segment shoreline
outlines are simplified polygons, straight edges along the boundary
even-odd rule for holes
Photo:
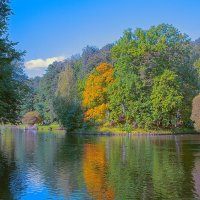
[[[116,127],[111,127],[113,128],[107,127],[93,127],[89,129],[73,131],[74,132],[67,132],[66,129],[60,127],[59,125],[55,124],[54,125],[42,126],[38,126],[36,131],[46,132],[61,131],[66,131],[66,134],[72,134],[90,136],[88,135],[95,136],[137,136],[146,135],[151,136],[172,135],[176,135],[195,134],[199,134],[198,132],[191,128],[185,128],[169,129],[163,130],[165,129],[155,130],[151,130],[137,129],[133,130],[129,133],[128,133],[121,129]],[[0,125],[0,127],[9,128],[25,129],[26,126],[22,125]]]
[[[127,133],[122,130],[116,128],[100,127],[96,129],[95,129],[70,132],[68,133],[66,131],[66,134],[73,134],[81,135],[104,136],[146,136],[153,136],[172,135],[184,135],[188,134],[192,135],[199,134],[198,132],[193,129],[185,128],[180,129],[162,130],[164,129],[158,130],[151,130],[137,129],[133,130],[129,133]]]

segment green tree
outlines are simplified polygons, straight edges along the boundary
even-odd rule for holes
[[[67,66],[64,71],[59,74],[59,77],[58,84],[56,92],[57,96],[65,97],[67,98],[71,98],[75,97],[76,93],[77,93],[76,88],[75,76],[74,71],[70,66]]]
[[[37,108],[36,110],[36,102],[37,92],[39,85],[39,83],[41,79],[40,77],[37,77],[29,79],[26,81],[27,89],[23,99],[23,102],[20,109],[20,116],[22,116],[26,113],[31,111],[38,110]]]
[[[7,34],[8,28],[7,22],[9,17],[12,13],[9,6],[9,1],[5,0],[0,0],[0,121],[6,123],[8,122],[15,123],[19,121],[19,117],[18,117],[20,110],[20,106],[21,106],[24,93],[26,90],[26,86],[25,82],[27,78],[24,74],[23,67],[22,68],[21,58],[24,52],[20,52],[15,49],[16,43],[11,42],[8,38]]]
[[[82,128],[83,124],[83,114],[77,90],[77,86],[75,70],[74,69],[73,70],[71,65],[67,65],[64,71],[59,74],[58,86],[57,87],[56,96],[54,102],[54,109],[57,116],[57,118],[60,124],[67,129],[67,131],[71,132],[77,129],[78,129]]]
[[[115,123],[124,124],[126,129],[127,128],[129,129],[133,127],[148,127],[148,126],[151,121],[151,116],[149,112],[150,108],[150,103],[146,94],[146,90],[147,88],[144,83],[137,75],[133,73],[127,72],[125,76],[121,76],[116,79],[114,83],[109,89],[109,109],[111,110],[110,119],[114,121]]]
[[[43,119],[45,124],[49,124],[57,120],[57,117],[54,108],[54,101],[56,96],[56,92],[59,78],[59,74],[64,70],[65,66],[65,62],[55,62],[48,66],[46,73],[41,79],[39,82],[38,88],[36,89],[35,104],[34,106],[36,111],[37,110],[40,113]]]
[[[68,132],[72,132],[78,129],[83,128],[83,121],[84,117],[81,106],[78,102],[66,100],[65,98],[59,96],[55,99],[54,104],[55,111],[58,117],[58,120],[62,126],[66,128]]]
[[[192,98],[198,93],[199,87],[197,71],[192,64],[194,63],[193,50],[190,41],[187,35],[180,33],[177,29],[170,25],[164,24],[157,26],[153,26],[148,30],[137,29],[134,33],[130,30],[125,31],[123,36],[116,43],[112,50],[112,54],[115,68],[115,77],[116,81],[113,87],[115,91],[111,89],[110,102],[111,108],[114,104],[115,109],[112,109],[112,115],[119,118],[123,115],[125,115],[125,124],[135,124],[141,127],[152,127],[151,121],[152,123],[151,96],[155,78],[160,77],[166,70],[170,70],[176,74],[181,86],[180,91],[184,97],[183,102],[184,106],[180,112],[181,120],[184,122],[183,125],[189,125],[191,112]],[[113,101],[116,97],[117,103]]]
[[[162,75],[155,78],[154,80],[151,97],[152,107],[153,123],[158,127],[166,128],[170,127],[171,128],[181,124],[180,120],[181,118],[180,114],[183,107],[183,97],[181,93],[181,87],[178,80],[178,76],[173,72],[169,70],[166,70]]]

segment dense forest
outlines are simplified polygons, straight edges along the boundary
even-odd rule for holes
[[[198,128],[200,98],[195,97],[200,93],[200,38],[194,42],[187,35],[182,33],[176,28],[171,25],[165,24],[150,27],[147,31],[139,28],[133,31],[131,29],[125,30],[122,36],[118,41],[106,45],[100,49],[93,46],[89,46],[85,47],[80,55],[78,54],[61,62],[55,62],[49,65],[43,77],[27,78],[23,71],[23,64],[22,60],[24,52],[17,51],[15,47],[16,43],[9,41],[7,34],[7,26],[8,18],[11,13],[10,9],[6,1],[1,1],[0,10],[0,112],[0,119],[2,123],[20,123],[23,115],[31,111],[37,111],[40,115],[42,119],[41,123],[47,125],[57,121],[63,127],[70,131],[96,126],[120,127],[127,131],[138,128],[153,129],[168,129],[180,127],[193,127],[193,121]],[[193,107],[193,115],[192,112],[192,102],[194,98]]]
[[[199,40],[192,42],[190,38],[171,25],[166,24],[162,24],[157,26],[153,26],[148,30],[138,29],[133,32],[129,29],[125,31],[123,35],[117,42],[106,45],[100,49],[93,46],[88,46],[84,48],[81,55],[76,55],[62,62],[55,62],[50,65],[43,77],[39,77],[29,80],[30,90],[26,98],[23,110],[23,114],[29,111],[37,111],[41,114],[44,124],[50,124],[54,122],[58,122],[71,131],[82,128],[101,125],[115,127],[121,127],[128,131],[134,128],[156,129],[161,128],[192,127],[193,123],[191,119],[192,105],[192,101],[199,92],[200,87],[199,83],[200,67],[200,44]]]

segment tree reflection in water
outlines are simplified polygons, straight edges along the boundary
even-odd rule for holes
[[[107,164],[105,146],[101,144],[86,144],[84,147],[83,169],[84,176],[87,189],[89,193],[94,199],[98,200],[102,200],[104,199],[109,200],[113,200],[114,198],[114,192],[112,188],[109,184],[107,178]]]

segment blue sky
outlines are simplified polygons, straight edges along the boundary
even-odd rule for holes
[[[134,29],[139,27],[146,29],[153,25],[157,25],[161,23],[167,23],[172,24],[182,32],[186,33],[194,40],[200,37],[200,0],[11,0],[11,4],[14,14],[10,19],[9,31],[11,40],[19,42],[18,49],[27,51],[25,59],[27,69],[26,70],[29,76],[42,75],[48,64],[55,60],[61,60],[76,53],[81,53],[82,49],[87,45],[92,45],[101,47],[108,43],[114,42],[119,39],[125,29],[130,28]]]

